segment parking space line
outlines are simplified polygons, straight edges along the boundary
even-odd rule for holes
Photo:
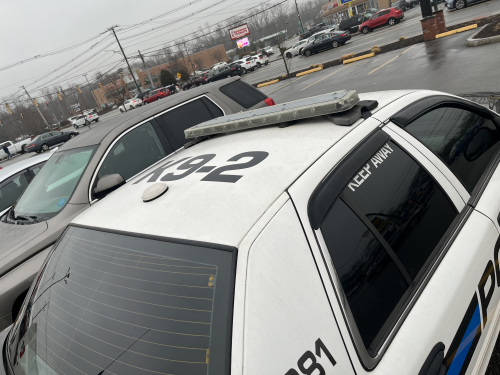
[[[368,73],[368,75],[369,75],[379,69],[386,65],[394,60],[399,57],[406,52],[416,46],[417,45],[414,45],[412,46],[396,56],[390,60],[383,64],[377,68]]]
[[[339,69],[332,73],[317,81],[306,87],[300,90],[302,91],[318,83],[334,74],[346,68],[352,64],[349,64]]]

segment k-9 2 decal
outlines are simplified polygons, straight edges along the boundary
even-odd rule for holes
[[[207,173],[200,181],[235,183],[243,177],[243,174],[227,173],[230,171],[234,171],[246,169],[256,166],[269,156],[269,152],[259,151],[250,151],[235,155],[227,160],[229,164],[219,167],[212,165],[206,165],[216,157],[216,154],[206,154],[192,157],[188,157],[177,160],[172,160],[167,162],[148,173],[133,184],[137,184],[146,179],[148,183],[159,181],[175,181],[186,177],[194,173]],[[163,174],[167,169],[170,173]],[[242,162],[236,163],[242,159],[246,159]],[[177,166],[175,169],[171,168]]]
[[[308,350],[299,358],[297,362],[297,366],[300,371],[300,374],[294,367],[287,371],[285,375],[298,375],[302,374],[309,375],[327,375],[322,365],[318,362],[316,357],[322,358],[322,352],[335,367],[336,362],[333,357],[320,338],[318,338],[315,343],[315,354]]]

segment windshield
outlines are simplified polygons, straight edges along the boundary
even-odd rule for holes
[[[38,221],[48,220],[54,216],[63,209],[73,193],[94,151],[94,147],[86,147],[56,153],[51,157],[30,184],[18,202],[14,207],[14,216],[22,215],[34,217]]]
[[[117,374],[121,375],[154,374],[224,375],[229,373],[229,358],[236,252],[233,248],[218,249],[211,245],[186,244],[141,238],[74,227],[70,226],[54,250],[25,303],[8,340],[8,358],[16,375],[25,374]]]

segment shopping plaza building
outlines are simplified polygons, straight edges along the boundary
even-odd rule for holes
[[[390,7],[390,0],[354,0],[350,1],[340,0],[334,0],[322,6],[322,11],[324,22],[328,24],[339,24],[341,20],[345,19],[358,14],[362,14],[369,9],[384,9]]]

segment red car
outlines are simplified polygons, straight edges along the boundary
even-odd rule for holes
[[[395,24],[400,22],[404,17],[403,10],[395,8],[389,8],[380,11],[372,15],[368,20],[364,22],[359,26],[359,30],[363,33],[366,34],[378,27],[386,25],[392,26]]]
[[[171,94],[169,90],[164,88],[162,88],[150,92],[147,96],[143,98],[143,104],[145,105],[152,102],[157,101],[157,100],[168,96]]]

